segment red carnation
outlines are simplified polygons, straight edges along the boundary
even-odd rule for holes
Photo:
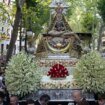
[[[59,64],[55,64],[55,65],[51,67],[50,72],[49,70],[47,76],[50,76],[52,78],[64,78],[68,76],[69,74],[67,68],[66,69],[63,65]]]

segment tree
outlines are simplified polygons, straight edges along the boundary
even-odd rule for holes
[[[72,1],[66,0],[70,3],[70,7],[71,13],[69,13],[70,17],[69,15],[69,22],[74,31],[79,32],[90,32],[90,28],[92,33],[93,29],[94,27],[95,29],[93,30],[95,30],[98,23],[97,21],[98,21],[96,17],[97,11],[97,6],[96,8],[97,2],[97,0],[87,0],[89,1],[85,0],[70,0]],[[94,31],[93,33],[95,33]]]
[[[0,15],[0,21],[4,22],[7,21],[8,21],[8,23],[12,26],[13,25],[13,21],[15,9],[14,7],[13,10],[10,8],[5,4],[1,2],[0,5],[0,12],[1,10]],[[12,20],[11,18],[12,16]]]
[[[104,23],[105,23],[105,7],[104,3],[105,5],[105,0],[99,0],[98,2],[98,6],[97,6],[99,11],[99,15],[100,14],[102,18]]]
[[[25,20],[24,23],[25,28],[28,30],[30,29],[37,35],[42,32],[43,32],[43,27],[46,26],[49,21],[48,22],[50,15],[48,6],[49,4],[49,0],[45,1],[47,2],[37,2],[39,1],[35,2],[35,6],[31,6],[27,8],[27,4],[25,7],[24,5],[23,12],[23,19]]]
[[[16,12],[15,19],[14,23],[13,30],[10,42],[9,48],[8,48],[6,61],[8,62],[12,55],[13,50],[15,43],[17,39],[18,32],[18,28],[20,24],[21,19],[23,18],[24,22],[24,25],[27,30],[29,30],[31,28],[33,32],[36,32],[34,33],[39,34],[43,28],[44,23],[45,24],[49,17],[48,16],[48,7],[47,9],[49,1],[50,0],[46,0],[48,1],[44,3],[42,2],[38,2],[41,0],[26,0],[26,3],[25,0],[16,0]],[[23,17],[20,16],[23,15]]]
[[[96,28],[98,23],[98,22],[96,18],[94,20],[94,15],[89,12],[83,15],[82,25],[83,25],[82,31],[85,32],[92,32],[93,30],[93,26],[94,24],[94,28]],[[94,23],[94,21],[95,21],[95,22]]]
[[[105,26],[102,22],[100,28],[99,32],[99,36],[98,40],[97,51],[100,51],[102,42],[102,38],[103,34],[102,32],[105,30]]]
[[[104,3],[105,5],[105,0],[99,0],[98,2],[98,6],[97,7],[99,11],[99,13],[102,19],[101,22],[99,34],[98,43],[97,50],[100,51],[100,49],[102,41],[101,38],[102,40],[102,32],[104,31],[105,27],[105,8]]]
[[[22,10],[21,12],[22,8],[23,4],[24,6],[25,0],[16,0],[16,13],[13,27],[13,32],[12,33],[10,42],[9,47],[7,52],[6,61],[8,62],[12,55],[13,49],[15,45],[15,43],[17,39],[18,33],[18,29],[21,18]]]

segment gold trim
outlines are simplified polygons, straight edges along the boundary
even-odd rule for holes
[[[54,53],[59,52],[63,52],[64,53],[69,49],[71,44],[70,45],[70,41],[68,44],[65,48],[59,49],[54,48],[47,42],[49,41],[46,41],[48,48]]]

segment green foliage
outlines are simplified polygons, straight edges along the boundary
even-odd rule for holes
[[[97,12],[98,14],[97,7],[97,1],[99,1],[98,4],[98,9],[100,10],[100,14],[103,18],[104,21],[105,19],[104,7],[105,1],[103,0],[72,0],[64,0],[68,2],[67,4],[70,6],[67,13],[68,21],[69,22],[72,29],[76,32],[86,32],[92,30],[94,27],[97,32],[96,26],[98,26],[98,21],[99,20],[95,19]],[[23,12],[22,10],[23,18],[24,22],[23,23],[25,28],[30,29],[38,35],[38,34],[43,32],[44,28],[44,27],[48,26],[48,24],[50,16],[49,7],[48,7],[51,2],[51,0],[26,0],[26,2],[24,6],[23,7]],[[4,15],[4,11],[3,14],[1,11],[1,15],[3,15],[3,19],[7,20],[6,19],[11,16],[13,18],[10,20],[11,24],[13,23],[15,11],[13,10],[16,10],[14,6],[13,8],[10,12],[6,12],[10,15]],[[5,7],[4,7],[5,9],[7,8]],[[85,13],[87,14],[84,14]]]
[[[34,7],[36,7],[37,3],[36,0],[26,0],[26,2],[27,8]]]
[[[46,25],[49,21],[48,22],[50,15],[49,10],[48,5],[49,7],[49,0],[46,2],[41,2],[37,1],[34,3],[36,3],[35,7],[31,6],[28,8],[27,8],[26,4],[23,8],[23,16],[24,24],[27,29],[31,29],[32,31],[36,33],[36,35],[37,35],[42,32],[44,25]],[[32,0],[34,1],[36,0]]]
[[[98,3],[98,7],[100,15],[101,15],[104,22],[105,24],[105,0],[99,0]]]
[[[69,21],[67,22],[69,22],[71,27],[73,30],[73,31],[77,32],[81,32],[82,28],[82,23],[81,25],[83,11],[82,11],[81,7],[78,6],[74,8],[73,7],[72,14],[70,17]]]
[[[35,61],[32,60],[32,56],[28,55],[23,52],[21,52],[18,54],[13,56],[11,60],[10,60],[6,69],[5,80],[6,80],[6,84],[8,89],[11,94],[15,94],[21,96],[21,97],[25,95],[34,91],[38,91],[37,90],[40,86],[41,73],[39,69],[38,71],[37,64],[36,66]]]
[[[97,27],[95,26],[99,23],[96,22],[98,22],[96,18],[94,18],[94,15],[90,13],[87,13],[83,15],[82,25],[83,25],[82,31],[85,32],[92,32],[93,26],[93,24],[95,29]],[[95,21],[95,22],[94,23],[94,21]]]
[[[96,29],[98,25],[98,21],[96,17],[96,14],[98,14],[97,5],[97,1],[99,0],[70,0],[72,1],[68,0],[67,0],[70,4],[71,13],[70,11],[69,15],[70,15],[68,23],[69,22],[70,24],[72,29],[76,32],[87,32],[91,30],[96,30],[97,32],[97,29]]]
[[[100,92],[99,93],[105,92],[105,62],[101,57],[101,56],[98,52],[94,51],[91,52],[83,56],[82,57],[78,63],[77,62],[76,69],[74,75],[74,77],[76,81],[76,82],[80,88],[83,88],[83,90],[92,92],[96,93]]]
[[[0,5],[0,21],[4,22],[8,20],[8,22],[11,26],[13,23],[13,19],[15,15],[15,10],[16,10],[13,4],[13,8],[12,9],[10,8],[5,4],[1,2]]]

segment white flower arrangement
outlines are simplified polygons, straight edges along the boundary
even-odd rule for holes
[[[47,76],[43,76],[43,77],[40,83],[41,84],[41,88],[44,89],[64,89],[77,88],[77,86],[74,80],[72,75],[69,76],[64,79],[59,80],[61,79],[55,80],[57,79],[51,79],[51,78]]]
[[[40,86],[41,74],[40,70],[38,70],[37,66],[35,61],[32,60],[32,56],[30,55],[25,54],[24,52],[20,52],[19,54],[13,56],[11,60],[10,60],[6,69],[5,79],[7,87],[7,88],[11,94],[13,94],[21,96],[21,97],[25,95],[34,91],[38,91],[37,90]]]
[[[82,57],[78,63],[77,63],[75,72],[74,73],[74,78],[76,82],[81,89],[82,87],[84,91],[89,91],[95,93],[101,92],[99,93],[105,92],[105,62],[99,53],[95,51],[93,51],[83,56]]]
[[[41,89],[67,89],[74,88],[78,88],[76,83],[73,81],[72,82],[71,81],[67,82],[63,83],[65,82],[61,83],[63,82],[56,83],[58,82],[46,83],[41,83]]]

